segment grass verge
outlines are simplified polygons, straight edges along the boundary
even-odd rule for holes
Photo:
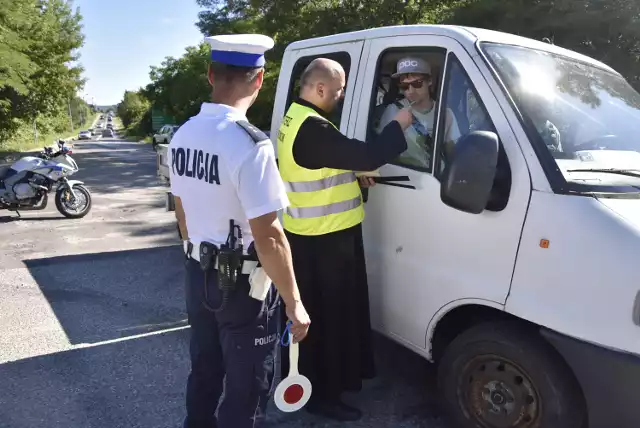
[[[15,157],[17,154],[34,151],[50,145],[55,141],[62,139],[68,139],[77,136],[80,131],[90,128],[99,116],[99,114],[97,114],[70,132],[68,131],[60,133],[53,132],[43,136],[38,133],[37,140],[35,140],[32,131],[22,133],[16,138],[9,141],[0,148],[0,162],[6,161],[6,159]]]
[[[131,141],[145,143],[151,143],[153,136],[148,134],[146,135],[140,135],[139,131],[133,127],[129,128],[124,128],[121,132],[122,136],[128,140]]]

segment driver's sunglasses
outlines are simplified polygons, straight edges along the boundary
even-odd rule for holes
[[[404,91],[408,90],[410,86],[416,89],[421,89],[424,84],[424,79],[420,79],[415,81],[407,82],[403,82],[398,84],[399,89],[403,91]]]

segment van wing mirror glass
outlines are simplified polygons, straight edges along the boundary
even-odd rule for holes
[[[481,213],[487,205],[493,185],[497,168],[499,145],[498,137],[495,133],[486,131],[474,131],[463,136],[455,143],[450,160],[443,172],[441,187],[441,199],[447,205],[462,211],[475,214]]]

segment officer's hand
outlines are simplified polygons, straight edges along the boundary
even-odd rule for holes
[[[364,188],[369,188],[375,186],[376,184],[373,178],[372,177],[362,176],[358,178],[360,179],[359,180],[360,186]]]
[[[309,327],[311,321],[302,303],[301,302],[297,302],[290,306],[286,306],[286,314],[288,318],[292,323],[290,330],[293,337],[293,343],[297,343],[301,341],[306,337]]]
[[[411,107],[406,107],[402,109],[395,115],[394,120],[398,121],[404,131],[406,129],[412,124],[413,118]]]

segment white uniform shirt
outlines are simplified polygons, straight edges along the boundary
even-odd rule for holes
[[[170,180],[172,193],[181,199],[190,240],[195,246],[204,240],[219,246],[227,241],[230,219],[242,228],[245,251],[253,240],[248,220],[285,208],[290,204],[276,164],[273,146],[270,140],[257,143],[234,121],[247,120],[246,116],[233,107],[220,104],[203,103],[199,114],[193,117],[179,128],[169,144]]]

